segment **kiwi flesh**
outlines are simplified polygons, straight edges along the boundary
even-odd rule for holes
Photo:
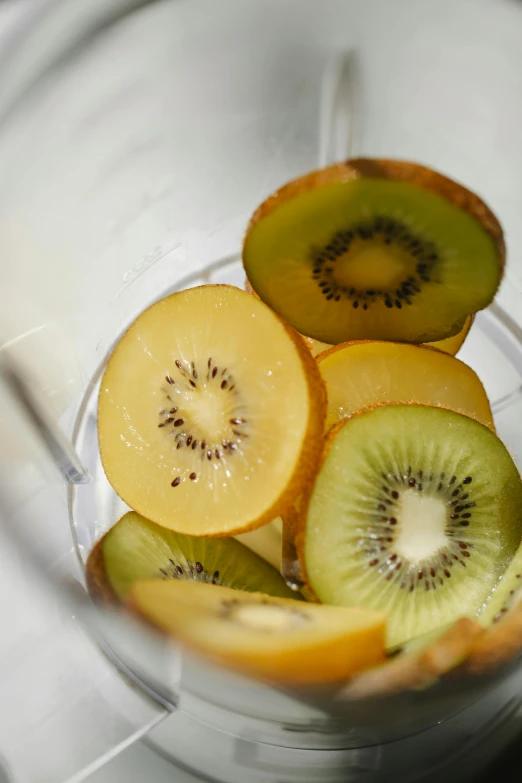
[[[98,408],[98,430],[101,459],[109,482],[127,505],[158,524],[190,535],[227,536],[258,528],[272,521],[290,506],[314,474],[319,456],[316,444],[323,431],[326,402],[324,387],[317,367],[301,337],[262,302],[229,285],[210,285],[181,291],[155,303],[140,315],[120,340],[110,358],[101,383]]]
[[[522,544],[506,571],[499,580],[480,615],[480,621],[487,626],[499,622],[506,614],[514,609],[522,602]]]
[[[259,297],[304,335],[331,344],[358,339],[387,339],[404,342],[422,343],[446,339],[460,331],[467,316],[489,305],[501,280],[505,257],[505,248],[501,227],[492,212],[477,196],[439,173],[413,163],[387,160],[356,159],[316,171],[287,184],[260,206],[252,218],[244,241],[243,262],[248,279]]]
[[[316,360],[327,389],[328,404],[326,426],[329,427],[342,418],[351,416],[359,410],[383,403],[417,403],[446,407],[474,418],[493,429],[493,417],[488,398],[482,383],[474,371],[464,363],[452,356],[429,347],[381,341],[358,341],[337,346],[319,355]]]
[[[520,659],[522,652],[522,606],[519,602],[514,605],[488,628],[484,632],[473,645],[466,663],[466,669],[475,674],[486,674],[504,665],[512,663],[516,658]]]
[[[225,666],[269,682],[299,685],[342,680],[367,667],[384,661],[385,616],[381,613],[357,608],[323,606],[268,596],[260,593],[247,593],[201,583],[153,580],[134,583],[130,592],[130,606],[149,622],[198,652]]]
[[[475,315],[473,314],[467,317],[464,322],[460,331],[450,337],[437,341],[425,343],[426,346],[435,348],[445,353],[455,356],[462,346],[469,333],[474,320]],[[335,346],[331,344],[319,341],[305,335],[301,335],[305,343],[314,357]],[[248,279],[245,280],[245,290],[252,296],[259,298]]]
[[[86,579],[89,592],[93,598],[110,603],[125,602],[132,585],[138,580],[155,578],[181,580],[214,584],[245,591],[260,592],[287,598],[301,598],[287,587],[279,572],[270,564],[233,538],[208,539],[190,536],[173,532],[153,523],[134,512],[127,512],[96,544],[89,556],[86,567]]]
[[[431,347],[448,354],[454,356],[458,353],[468,335],[474,320],[474,315],[470,315],[466,319],[461,329],[457,334],[439,341],[430,342],[423,344],[427,347]],[[333,347],[331,344],[321,342],[305,336],[302,337],[310,350],[313,356],[317,356],[323,352]]]
[[[521,655],[522,649],[522,544],[506,571],[501,577],[479,616],[478,619],[485,628],[485,632],[474,644],[467,662],[467,667],[473,674],[483,674],[494,670],[501,666],[509,663]]]
[[[359,605],[388,613],[388,646],[393,646],[453,622],[460,617],[476,615],[517,551],[522,533],[522,480],[506,448],[490,429],[464,415],[441,408],[418,405],[382,405],[336,424],[329,433],[322,465],[306,502],[296,543],[309,586],[321,601],[335,605]]]
[[[457,334],[439,341],[429,342],[425,344],[427,347],[431,347],[453,356],[456,356],[470,332],[475,316],[473,313],[467,317],[461,330]]]
[[[246,533],[240,534],[235,537],[238,541],[261,557],[279,570],[281,566],[282,536],[283,521],[279,516],[269,524]]]

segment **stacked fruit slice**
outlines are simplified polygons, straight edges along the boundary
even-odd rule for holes
[[[445,177],[413,163],[355,159],[290,182],[258,208],[247,230],[243,254],[248,294],[228,286],[205,286],[168,296],[141,314],[115,348],[101,383],[98,418],[100,450],[105,471],[115,490],[132,509],[93,549],[87,565],[87,582],[93,597],[124,604],[182,642],[222,664],[272,682],[303,684],[352,679],[345,692],[357,696],[424,684],[465,661],[477,671],[506,658],[522,643],[522,612],[516,609],[521,568],[522,482],[510,455],[496,435],[488,396],[475,372],[454,356],[470,330],[475,312],[491,303],[503,273],[505,252],[502,231],[494,215],[478,197]],[[378,667],[399,644],[407,651]],[[501,618],[492,630],[483,631],[493,618]]]

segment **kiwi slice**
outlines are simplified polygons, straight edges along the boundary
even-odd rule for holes
[[[127,512],[103,537],[95,546],[89,556],[86,568],[87,585],[92,598],[110,602],[124,602],[133,583],[139,580],[157,578],[209,583],[245,591],[262,592],[276,596],[291,598],[301,597],[289,589],[278,571],[263,559],[237,541],[231,538],[208,539],[176,533],[155,524],[134,512]]]
[[[356,159],[308,174],[284,186],[260,206],[250,222],[244,243],[243,260],[248,279],[259,296],[301,333],[328,344],[357,339],[382,339],[418,343],[440,340],[460,332],[467,316],[487,306],[495,295],[503,271],[505,248],[501,227],[492,212],[478,197],[460,185],[427,168],[408,162],[384,160]]]
[[[504,445],[491,430],[467,416],[441,408],[418,405],[386,405],[369,410],[335,425],[329,434],[324,458],[304,512],[296,542],[310,587],[321,601],[335,605],[359,605],[388,613],[388,643],[390,647],[450,623],[460,617],[476,615],[518,549],[522,532],[522,483],[517,469]]]
[[[473,314],[467,317],[460,331],[456,334],[443,340],[426,343],[426,347],[432,347],[454,356],[459,351],[468,335],[476,315]],[[317,356],[321,353],[333,347],[333,345],[313,339],[304,335],[301,335],[313,356]],[[245,285],[245,289],[249,294],[258,298],[250,283],[247,278]]]
[[[501,666],[521,657],[522,653],[522,606],[519,599],[511,602],[506,612],[494,617],[492,625],[484,631],[483,635],[478,638],[472,648],[466,664],[468,670],[476,674],[484,674],[492,671]]]
[[[469,333],[475,317],[473,313],[466,320],[461,330],[457,334],[439,341],[435,341],[430,343],[426,343],[427,347],[435,348],[445,353],[455,356],[461,348]]]
[[[334,607],[300,603],[282,598],[269,597],[259,593],[245,593],[211,585],[191,582],[154,580],[135,583],[130,592],[130,605],[150,622],[211,659],[230,668],[274,683],[303,684],[341,680],[366,667],[374,665],[384,660],[385,616],[381,613],[358,608]]]
[[[359,410],[381,403],[418,403],[446,407],[472,417],[493,429],[493,418],[489,402],[484,388],[476,373],[464,363],[450,355],[428,347],[380,341],[359,341],[339,345],[319,355],[317,362],[327,389],[328,405],[326,426],[329,427],[341,418],[351,416]]]
[[[455,356],[462,346],[465,340],[468,335],[474,320],[474,315],[470,315],[466,319],[462,328],[457,334],[439,341],[425,343],[426,347],[430,347],[435,348],[445,353]],[[333,347],[331,344],[326,343],[304,336],[303,338],[311,352],[313,356],[317,356],[321,353]]]
[[[101,458],[109,482],[127,504],[147,518],[166,527],[192,535],[229,535],[266,525],[285,511],[314,475],[319,457],[316,444],[324,426],[325,392],[317,366],[299,335],[279,319],[264,303],[229,285],[209,285],[178,292],[154,304],[137,318],[115,348],[102,379],[98,406],[98,430]]]
[[[519,605],[522,600],[522,544],[506,571],[501,577],[480,615],[480,621],[485,625],[490,625],[498,622],[509,612]]]
[[[486,629],[484,634],[475,642],[467,663],[468,668],[474,673],[481,674],[491,671],[522,654],[522,544],[515,556],[502,576],[480,614],[478,619]]]
[[[389,696],[402,691],[423,689],[432,685],[449,672],[462,665],[468,658],[476,642],[484,633],[480,625],[470,618],[461,618],[452,625],[415,639],[405,645],[404,649],[387,663],[360,674],[349,683],[342,691],[339,698],[346,700],[355,700]]]
[[[279,517],[269,524],[246,533],[235,536],[237,540],[271,564],[279,570],[281,563],[282,535],[283,520]]]

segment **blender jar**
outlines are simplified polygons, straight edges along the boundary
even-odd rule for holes
[[[4,453],[0,483],[5,538],[23,564],[30,563],[31,594],[49,590],[61,621],[45,631],[49,644],[71,645],[69,617],[78,615],[88,633],[70,671],[66,717],[72,727],[74,713],[87,716],[82,744],[72,739],[66,765],[39,769],[31,761],[30,705],[0,737],[0,753],[18,747],[10,766],[31,781],[81,779],[95,764],[145,732],[157,750],[208,778],[224,781],[384,781],[394,774],[406,781],[439,774],[443,760],[459,781],[479,770],[494,750],[476,737],[489,736],[515,714],[522,699],[522,674],[515,662],[487,678],[443,680],[425,691],[404,693],[379,701],[346,702],[326,692],[293,692],[268,688],[166,648],[157,638],[107,613],[93,612],[82,590],[83,566],[91,546],[125,508],[112,491],[102,471],[96,439],[96,402],[99,379],[112,345],[141,310],[168,293],[201,282],[245,283],[239,253],[246,223],[255,206],[282,183],[313,168],[353,154],[414,159],[450,174],[480,194],[497,211],[508,237],[508,270],[496,304],[478,316],[461,355],[481,376],[492,402],[498,431],[519,463],[522,458],[521,380],[519,183],[522,172],[522,152],[518,140],[521,6],[507,0],[407,1],[314,0],[171,0],[62,0],[42,6],[13,38],[0,66],[0,274],[3,301],[0,338],[31,385],[32,405],[21,404],[7,367],[2,387]],[[52,719],[39,743],[61,746]],[[36,647],[30,654],[44,676],[46,660]],[[76,467],[60,432],[73,442],[80,461]],[[514,735],[518,725],[513,719],[503,741]],[[32,403],[46,411],[35,421]],[[61,473],[52,470],[59,448]],[[12,689],[9,698],[18,705],[20,692]]]

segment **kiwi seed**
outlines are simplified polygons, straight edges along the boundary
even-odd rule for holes
[[[333,298],[337,303],[343,298],[352,302],[353,308],[361,307],[366,311],[379,300],[388,308],[396,308],[400,310],[404,306],[411,306],[415,297],[422,290],[422,284],[437,280],[437,264],[440,258],[436,245],[432,242],[414,234],[406,224],[385,216],[377,216],[370,220],[353,224],[349,229],[335,232],[324,248],[312,250],[310,254],[310,260],[312,268],[312,278],[316,283],[320,293],[330,302]],[[335,274],[335,263],[349,252],[354,243],[372,244],[377,241],[387,245],[394,245],[412,256],[416,261],[414,274],[409,275],[397,284],[395,290],[387,291],[368,289],[364,290],[337,284]]]
[[[522,480],[505,446],[490,429],[471,418],[446,409],[421,405],[382,405],[336,424],[329,433],[327,450],[308,503],[303,505],[301,525],[297,538],[299,552],[310,586],[321,601],[338,605],[359,605],[388,613],[389,645],[395,645],[453,622],[460,617],[477,615],[516,552],[522,535]]]

